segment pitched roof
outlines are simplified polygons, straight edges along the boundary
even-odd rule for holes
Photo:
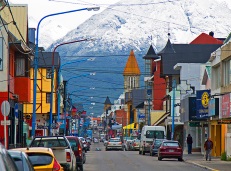
[[[127,61],[123,74],[124,76],[127,75],[140,75],[140,70],[135,56],[133,50],[131,50],[130,55]]]
[[[105,101],[104,104],[107,105],[111,105],[112,103],[110,101],[109,97],[107,96]]]
[[[211,55],[212,51],[213,52],[221,46],[220,44],[210,45],[212,44],[174,44],[172,45],[175,51],[175,53],[165,53],[161,54],[162,58],[162,74],[165,75],[179,75],[180,73],[180,71],[178,70],[174,70],[173,67],[178,63],[206,63],[209,59]]]
[[[38,67],[43,68],[51,68],[52,66],[52,58],[53,52],[39,52],[38,55]],[[59,67],[60,63],[60,57],[58,52],[54,52],[54,64],[55,68]],[[34,64],[34,60],[31,61],[31,66],[35,65]]]
[[[153,59],[153,60],[161,58],[156,54],[156,53],[152,45],[149,47],[149,49],[147,53],[143,58],[144,59]]]
[[[175,53],[175,51],[169,38],[166,45],[164,48],[165,49],[163,49],[157,54],[161,54],[160,55],[164,53],[166,54],[167,53]]]
[[[224,43],[220,40],[216,38],[215,38],[212,36],[205,33],[201,33],[198,37],[193,40],[190,44],[222,44]]]

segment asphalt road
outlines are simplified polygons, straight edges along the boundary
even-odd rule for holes
[[[86,163],[84,166],[84,171],[154,171],[152,170],[159,171],[186,171],[184,170],[191,171],[205,171],[206,169],[190,164],[173,159],[163,159],[162,161],[158,161],[156,156],[152,157],[147,154],[145,156],[141,155],[138,154],[138,151],[105,151],[105,146],[104,148],[103,143],[98,143],[94,144],[92,143],[91,147],[91,151],[86,152],[87,158]],[[101,149],[101,151],[96,151],[96,147]]]

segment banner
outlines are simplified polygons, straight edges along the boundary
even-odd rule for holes
[[[230,116],[230,93],[224,95],[222,95],[221,102],[221,114],[220,118],[229,118]]]

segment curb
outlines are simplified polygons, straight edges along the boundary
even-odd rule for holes
[[[207,169],[213,171],[219,171],[221,170],[214,169],[207,166],[202,165],[195,162],[189,161],[185,160],[187,161],[184,161],[184,162],[195,165],[199,167]]]

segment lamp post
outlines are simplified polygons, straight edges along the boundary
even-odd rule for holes
[[[53,96],[54,82],[53,84],[54,80],[54,56],[55,52],[58,47],[63,45],[75,43],[78,42],[87,41],[90,39],[81,39],[83,40],[78,40],[67,42],[62,43],[57,45],[53,50],[52,55],[52,65],[51,80],[51,91],[50,106],[49,124],[49,134],[51,134],[52,130],[51,132],[52,119],[53,103]],[[59,121],[59,112],[57,113],[58,117],[58,123]],[[59,74],[58,76],[58,81],[59,79]],[[60,105],[59,102],[58,105]],[[58,85],[59,87],[59,84]]]
[[[38,45],[39,31],[39,27],[41,23],[44,19],[52,16],[64,14],[76,12],[81,11],[87,10],[88,11],[93,11],[91,10],[97,11],[101,8],[98,7],[95,7],[91,8],[84,8],[68,11],[56,13],[50,14],[45,16],[41,19],[40,20],[37,26],[36,41],[35,48],[34,65],[34,75],[33,92],[33,105],[32,122],[32,130],[31,134],[33,138],[35,135],[36,116],[36,108],[37,88],[37,78],[38,62]]]
[[[172,85],[172,93],[173,91],[172,100],[172,125],[171,140],[175,139],[174,138],[174,120],[175,110],[174,106],[175,102],[175,94],[176,82],[174,78]]]

